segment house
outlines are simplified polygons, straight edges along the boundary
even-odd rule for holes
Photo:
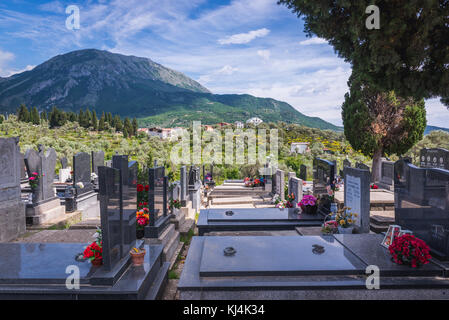
[[[257,117],[254,117],[249,119],[245,122],[248,124],[252,124],[256,126],[263,122],[263,120]]]
[[[203,125],[204,131],[210,132],[214,131],[214,128],[210,125]]]
[[[149,129],[147,128],[138,128],[137,131],[138,133],[142,132],[143,133],[148,134]]]
[[[243,129],[244,127],[244,123],[239,121],[236,121],[234,124],[237,129]]]
[[[232,125],[229,123],[223,122],[221,122],[217,125],[220,126],[221,128],[225,127],[230,126]]]
[[[149,128],[147,132],[148,135],[151,136],[156,136],[162,138],[160,139],[165,139],[170,138],[172,134],[174,129],[170,128],[159,128],[155,127],[153,128]]]
[[[309,142],[292,142],[291,145],[290,153],[292,153],[303,154],[307,152],[309,148]]]

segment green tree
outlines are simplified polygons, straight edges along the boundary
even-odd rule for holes
[[[124,128],[126,129],[128,136],[131,136],[133,132],[133,128],[131,123],[128,117],[126,117],[124,121]]]
[[[4,121],[4,116],[2,115],[0,115],[0,123],[1,125]]]
[[[365,155],[373,158],[372,173],[373,181],[379,181],[380,177],[380,171],[381,157],[386,154],[390,155],[395,154],[399,156],[405,153],[417,142],[423,138],[423,134],[426,126],[426,113],[424,100],[417,101],[412,98],[405,98],[397,97],[393,91],[384,93],[380,93],[367,86],[363,86],[359,84],[353,84],[349,92],[345,96],[345,101],[342,107],[342,115],[345,135],[353,148]]]
[[[18,121],[27,122],[31,121],[30,120],[30,113],[27,107],[23,104],[21,104],[18,111],[17,116]]]
[[[66,113],[62,111],[55,107],[53,107],[51,112],[49,116],[49,122],[50,128],[53,128],[63,126],[67,121],[67,117]]]
[[[95,132],[98,128],[98,122],[96,112],[97,111],[93,110],[92,115],[91,125],[93,128]]]
[[[103,112],[100,118],[98,126],[98,131],[104,131],[105,129],[105,113]]]
[[[115,130],[118,131],[122,131],[123,129],[123,124],[119,116],[115,114],[113,122],[113,127],[115,127]]]
[[[47,114],[45,110],[43,110],[40,115],[40,118],[41,122],[48,121]]]
[[[448,44],[449,32],[447,18],[449,14],[449,6],[447,0],[431,0],[421,1],[399,0],[395,1],[379,0],[373,2],[340,0],[330,1],[300,0],[279,0],[278,4],[285,5],[304,20],[304,28],[308,36],[315,35],[328,41],[334,48],[337,54],[352,65],[353,77],[357,78],[361,77],[379,92],[395,91],[401,97],[413,97],[417,100],[433,97],[442,97],[441,101],[449,107],[449,48]],[[367,28],[366,23],[371,22],[377,13],[366,7],[371,4],[375,4],[379,10],[380,29]]]
[[[33,107],[32,110],[30,119],[32,124],[39,125],[40,123],[40,116],[38,111],[36,107]]]
[[[133,130],[132,133],[133,136],[137,136],[138,124],[137,120],[134,116],[132,123]]]
[[[128,138],[129,134],[128,135],[128,130],[126,126],[124,126],[123,129],[123,136],[125,139]]]

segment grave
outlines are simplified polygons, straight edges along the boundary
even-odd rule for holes
[[[109,299],[120,300],[141,299],[152,300],[160,297],[166,282],[169,264],[162,261],[162,245],[146,245],[136,242],[136,219],[135,215],[136,199],[136,188],[123,188],[121,170],[100,166],[99,172],[101,219],[103,250],[103,265],[95,266],[78,255],[84,251],[87,244],[77,243],[18,243],[0,244],[0,299],[71,299],[76,300]],[[146,250],[144,264],[138,267],[132,266],[129,252],[132,247],[139,247]],[[79,279],[81,286],[77,289],[71,288],[66,285],[67,278],[73,270],[79,271]],[[69,265],[73,269],[66,269]]]
[[[299,178],[304,181],[307,181],[307,166],[303,164],[302,165],[301,163],[300,168]]]
[[[317,199],[321,199],[318,211],[324,214],[328,214],[330,211],[330,200],[328,200],[328,193],[326,188],[334,182],[335,178],[335,163],[331,161],[323,159],[318,158],[314,158],[313,163],[314,166],[313,171],[313,194]]]
[[[198,211],[200,210],[201,204],[201,185],[200,172],[198,167],[192,166],[191,166],[189,171],[188,180],[188,188],[189,198],[191,201],[193,210]]]
[[[100,214],[98,198],[98,194],[94,191],[94,186],[91,180],[91,156],[87,153],[81,152],[73,155],[73,199],[66,198],[66,209],[67,207],[67,203],[73,200],[73,207],[71,208],[82,212],[82,220],[99,218]]]
[[[93,151],[91,152],[92,168],[92,173],[95,173],[95,177],[96,176],[93,180],[93,183],[95,187],[95,189],[98,189],[98,168],[99,166],[103,166],[105,165],[104,156],[104,151],[99,151],[97,152]]]
[[[0,138],[0,242],[5,242],[10,241],[18,237],[26,231],[25,212],[25,203],[21,201],[21,189],[20,185],[21,175],[21,167],[23,167],[23,158],[20,153],[19,144],[19,137],[14,138]]]
[[[415,166],[408,161],[404,160],[400,160],[395,163],[395,179],[394,183],[395,195],[395,223],[405,229],[411,230],[413,234],[422,239],[430,246],[433,254],[444,260],[449,260],[449,170],[434,168],[420,168]]]
[[[277,194],[281,199],[283,202],[285,199],[285,194],[284,190],[285,186],[285,174],[283,170],[278,169],[276,170],[275,179],[275,185],[274,183],[275,189],[275,194]]]
[[[370,229],[370,175],[369,171],[356,168],[346,167],[344,169],[344,205],[352,209],[347,211],[357,214],[354,230],[357,233],[369,233]]]
[[[198,233],[200,236],[210,232],[237,231],[263,231],[286,230],[294,230],[298,227],[310,226],[321,226],[323,222],[324,217],[321,213],[313,214],[302,213],[298,208],[283,209],[275,208],[259,208],[255,209],[243,208],[229,208],[227,209],[204,209],[200,211],[197,223]]]
[[[289,178],[288,185],[288,192],[289,196],[292,192],[295,198],[293,202],[294,206],[296,207],[298,203],[302,200],[303,196],[303,180],[297,178],[293,176]]]
[[[435,260],[420,268],[411,268],[407,266],[400,266],[392,262],[388,250],[380,245],[384,235],[372,234],[359,234],[357,235],[311,236],[253,236],[235,237],[229,236],[193,237],[179,283],[180,299],[226,300],[259,299],[266,300],[289,299],[324,299],[328,300],[343,299],[422,299],[426,297],[447,299],[446,293],[449,288],[448,272]],[[369,265],[379,266],[380,271],[380,290],[368,290],[366,286],[366,270]]]
[[[26,221],[28,225],[35,225],[50,224],[65,219],[65,207],[60,205],[60,200],[55,194],[55,190],[53,186],[56,161],[56,153],[54,149],[48,148],[46,152],[41,144],[39,147],[39,151],[32,149],[27,150],[24,158],[27,169],[27,173],[30,178],[35,171],[38,175],[38,178],[34,188],[31,189],[30,199],[26,205]]]
[[[165,168],[161,167],[149,168],[149,191],[148,195],[149,223],[144,229],[146,243],[153,244],[162,244],[164,248],[163,251],[163,261],[169,261],[172,266],[176,259],[178,250],[180,252],[180,233],[176,229],[175,225],[171,221],[172,216],[169,212],[169,206],[168,202],[169,198],[168,178],[165,174]]]
[[[26,166],[24,160],[24,154],[22,153],[20,153],[19,165],[20,171],[20,183],[26,183],[28,182],[28,178],[26,170]]]
[[[68,167],[68,159],[65,157],[64,157],[60,159],[61,167],[63,169],[69,168]]]
[[[394,191],[394,162],[390,161],[385,160],[387,159],[382,159],[381,164],[381,176],[380,181],[376,184],[381,188],[386,189],[392,191]]]
[[[449,170],[449,150],[441,148],[433,148],[429,149],[425,148],[420,151],[420,167],[427,168],[437,168]]]
[[[186,166],[181,166],[180,171],[180,186],[181,188],[180,195],[181,204],[184,208],[186,206],[187,198],[187,179]]]

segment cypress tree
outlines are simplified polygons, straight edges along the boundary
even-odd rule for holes
[[[17,116],[18,120],[18,121],[25,122],[29,122],[30,116],[30,114],[28,108],[23,104],[21,104],[19,108]]]
[[[98,126],[98,131],[104,131],[105,129],[105,114],[106,113],[102,112],[101,118],[100,118]]]
[[[134,116],[132,123],[133,131],[132,130],[132,135],[135,136],[137,135],[138,125],[137,120]]]
[[[48,121],[47,114],[45,110],[43,110],[40,115],[40,118],[42,122],[44,121]]]
[[[114,125],[112,126],[114,126],[116,131],[122,131],[123,127],[123,124],[119,116],[117,114],[115,117],[114,115],[114,119],[113,121]]]
[[[123,131],[123,136],[125,139],[128,138],[128,134],[129,136],[128,131],[126,127],[127,126],[124,126]]]
[[[31,119],[30,119],[31,121],[30,122],[36,125],[39,125],[40,123],[40,118],[39,113],[36,107],[33,107],[31,114]]]
[[[93,128],[95,132],[98,128],[98,122],[96,112],[97,111],[93,110],[92,115],[91,125]]]

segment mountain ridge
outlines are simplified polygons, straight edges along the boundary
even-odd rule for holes
[[[245,94],[214,94],[199,83],[180,72],[165,67],[147,58],[124,55],[96,49],[83,49],[55,56],[32,69],[6,78],[0,78],[0,112],[14,112],[21,104],[47,111],[54,106],[64,110],[77,112],[81,109],[90,108],[100,112],[104,111],[123,116],[135,117],[139,119],[139,124],[166,125],[170,123],[174,126],[191,119],[200,120],[206,124],[222,122],[245,121],[252,117],[258,117],[267,122],[283,121],[289,123],[296,123],[311,127],[341,131],[341,128],[316,117],[307,117],[287,103],[270,98],[260,98]]]

